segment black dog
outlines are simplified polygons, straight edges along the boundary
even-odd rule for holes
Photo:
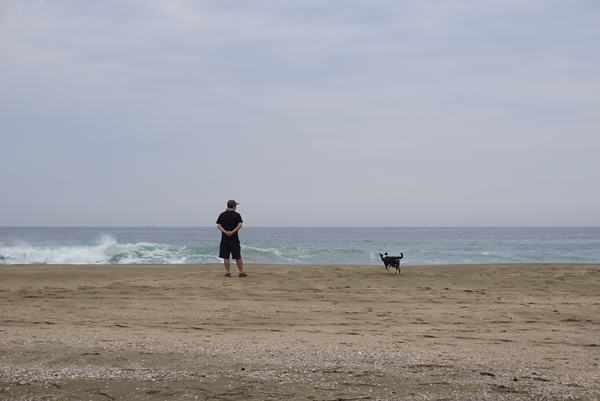
[[[400,259],[404,258],[402,253],[400,253],[400,256],[388,256],[387,251],[384,255],[380,253],[381,260],[383,261],[385,268],[385,274],[387,274],[389,270],[390,267],[395,267],[396,271],[397,274],[401,274],[400,263]]]

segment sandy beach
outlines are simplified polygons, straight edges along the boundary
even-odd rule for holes
[[[0,400],[15,400],[443,400],[600,400],[600,265],[544,264],[423,266],[403,266],[402,275],[384,274],[382,266],[305,266],[247,265],[248,278],[224,278],[222,265],[0,266]]]

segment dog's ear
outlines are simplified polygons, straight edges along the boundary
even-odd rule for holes
[[[389,254],[387,252],[383,255],[387,256]]]

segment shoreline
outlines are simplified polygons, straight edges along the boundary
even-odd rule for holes
[[[115,267],[119,266],[124,267],[151,267],[155,268],[168,266],[177,267],[200,267],[204,266],[209,267],[223,267],[223,262],[183,263],[111,263],[36,263],[0,264],[0,270],[4,267],[83,267]],[[547,262],[543,261],[539,262],[497,262],[481,263],[477,262],[471,263],[454,263],[432,264],[406,264],[401,260],[401,268],[416,268],[439,267],[443,268],[457,266],[473,267],[476,266],[509,266],[559,266],[600,266],[600,262]],[[372,264],[359,263],[355,264],[347,263],[338,263],[334,264],[322,263],[264,263],[244,262],[244,266],[250,267],[255,266],[259,268],[267,267],[287,267],[291,268],[296,267],[338,267],[383,268],[383,263],[379,261]],[[233,268],[235,265],[235,260],[231,259],[231,264]]]
[[[514,264],[402,265],[402,275],[383,274],[383,265],[283,265],[245,264],[248,278],[225,278],[223,264],[173,265],[0,265],[0,297],[3,307],[0,318],[0,396],[9,399],[52,397],[63,399],[145,398],[150,399],[404,399],[542,399],[569,398],[596,401],[600,396],[600,264],[520,263]]]

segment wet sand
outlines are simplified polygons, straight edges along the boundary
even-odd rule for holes
[[[600,392],[600,265],[519,264],[503,265],[403,266],[402,275],[383,274],[383,266],[299,266],[247,265],[248,278],[225,278],[222,265],[98,266],[0,266],[0,400],[14,400],[365,400],[599,400]]]

